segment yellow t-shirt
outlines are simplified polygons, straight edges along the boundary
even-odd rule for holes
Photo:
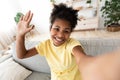
[[[39,54],[45,56],[47,60],[51,70],[51,80],[81,80],[80,73],[78,69],[78,67],[75,60],[74,56],[72,55],[72,51],[73,47],[78,46],[76,45],[81,45],[78,40],[77,42],[75,39],[69,38],[65,43],[58,47],[54,46],[54,45],[51,39],[49,39],[45,41],[39,43],[36,47],[37,50]]]

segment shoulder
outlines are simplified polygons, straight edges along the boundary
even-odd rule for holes
[[[41,41],[35,46],[36,49],[39,54],[44,55],[45,55],[46,50],[47,52],[46,48],[49,47],[50,41],[48,38],[47,40]]]
[[[50,39],[48,39],[46,40],[40,41],[39,44],[35,45],[38,46],[45,46],[46,44],[46,47],[49,43],[50,45]]]
[[[41,43],[46,43],[44,44],[49,43],[50,43],[50,39],[47,39],[40,42]]]
[[[69,44],[72,45],[76,44],[80,44],[81,43],[77,40],[73,38],[69,38],[68,41]]]
[[[66,44],[68,45],[66,46],[68,51],[69,49],[72,53],[72,49],[76,46],[81,46],[80,42],[77,40],[73,38],[69,38]]]

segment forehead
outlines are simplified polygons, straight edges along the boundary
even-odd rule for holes
[[[71,23],[66,20],[62,19],[56,19],[53,24],[53,26],[57,26],[67,28],[71,28],[70,24]]]

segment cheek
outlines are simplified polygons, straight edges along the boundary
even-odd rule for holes
[[[70,36],[70,34],[68,34],[64,36],[66,37],[64,38],[69,38]]]
[[[51,36],[55,35],[55,32],[52,30],[50,30],[50,34]]]

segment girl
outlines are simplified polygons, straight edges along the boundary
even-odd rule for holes
[[[25,34],[29,32],[33,29],[34,25],[30,26],[29,26],[33,16],[33,12],[32,14],[31,11],[27,12],[25,16],[22,16],[18,24],[17,34],[16,45],[17,56],[21,59],[30,57],[35,55],[39,53],[41,56],[45,56],[47,60],[51,70],[51,80],[119,80],[119,77],[117,76],[119,68],[120,64],[118,64],[118,58],[116,59],[114,59],[118,56],[113,57],[114,54],[113,53],[105,55],[98,56],[94,57],[86,55],[81,46],[80,42],[72,38],[70,38],[70,35],[77,23],[77,13],[78,11],[73,9],[72,7],[68,7],[64,4],[60,4],[58,5],[54,5],[54,7],[51,14],[50,19],[51,24],[50,29],[50,39],[40,42],[39,44],[32,48],[28,50],[27,51],[24,44],[25,38]],[[110,60],[112,63],[107,64],[111,66],[112,67],[104,66],[104,65],[109,62]],[[116,55],[120,55],[120,54],[118,54]],[[115,66],[112,65],[114,64]]]

